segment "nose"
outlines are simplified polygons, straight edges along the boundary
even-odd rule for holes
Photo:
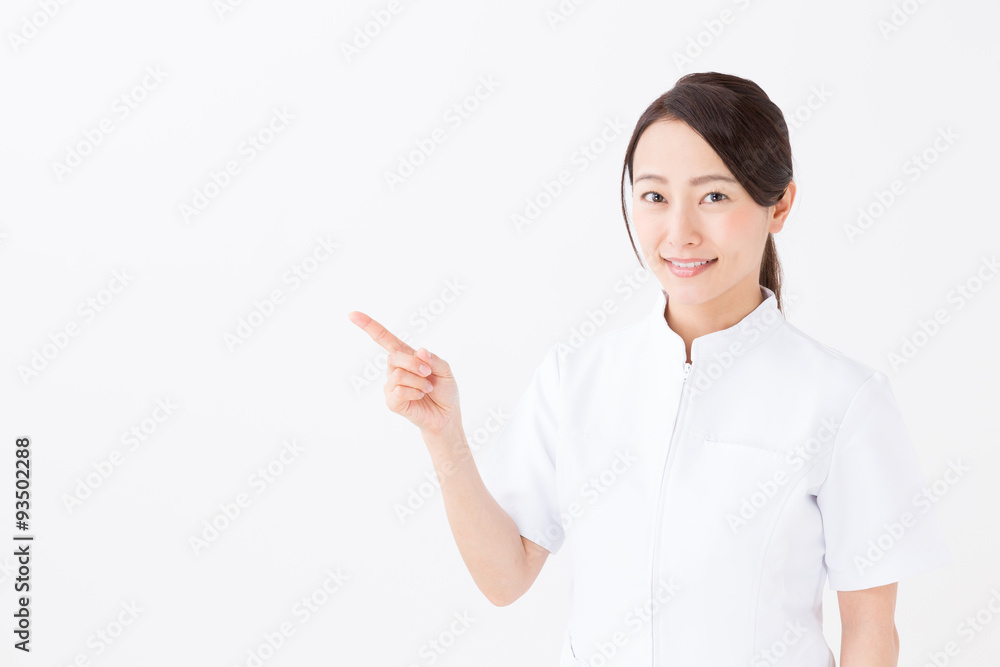
[[[701,238],[697,218],[695,213],[690,206],[681,202],[672,207],[663,214],[663,239],[665,243],[663,255],[668,256],[674,254],[672,250],[681,248],[687,245],[699,243]]]

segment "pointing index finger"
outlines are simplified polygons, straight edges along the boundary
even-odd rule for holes
[[[400,350],[409,354],[415,354],[414,349],[390,332],[381,324],[363,312],[357,311],[351,311],[348,315],[350,320],[356,325],[362,329],[379,345],[388,352]]]

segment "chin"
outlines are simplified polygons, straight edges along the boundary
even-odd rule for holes
[[[671,275],[665,280],[661,280],[661,287],[669,296],[669,300],[676,304],[695,305],[709,301],[717,295],[714,289],[706,286],[689,284],[686,285],[681,281],[688,280]]]
[[[701,296],[692,296],[688,297],[680,294],[673,294],[668,291],[670,301],[676,305],[694,306],[703,304],[711,300],[711,297]]]

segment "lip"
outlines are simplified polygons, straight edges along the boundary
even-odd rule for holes
[[[667,261],[667,266],[673,275],[683,278],[689,278],[699,275],[713,266],[717,258],[709,259],[701,259],[693,258],[689,259],[673,258],[669,258],[671,261]],[[685,268],[674,265],[672,261],[687,263],[692,262],[709,262],[697,267]]]

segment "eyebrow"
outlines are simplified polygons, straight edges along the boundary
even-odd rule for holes
[[[737,180],[728,176],[717,174],[708,174],[689,179],[689,185],[696,186],[706,183],[716,181],[722,181],[734,184],[738,184]],[[642,174],[633,182],[637,183],[642,180],[646,179],[653,180],[666,184],[668,182],[667,179],[656,174]]]

